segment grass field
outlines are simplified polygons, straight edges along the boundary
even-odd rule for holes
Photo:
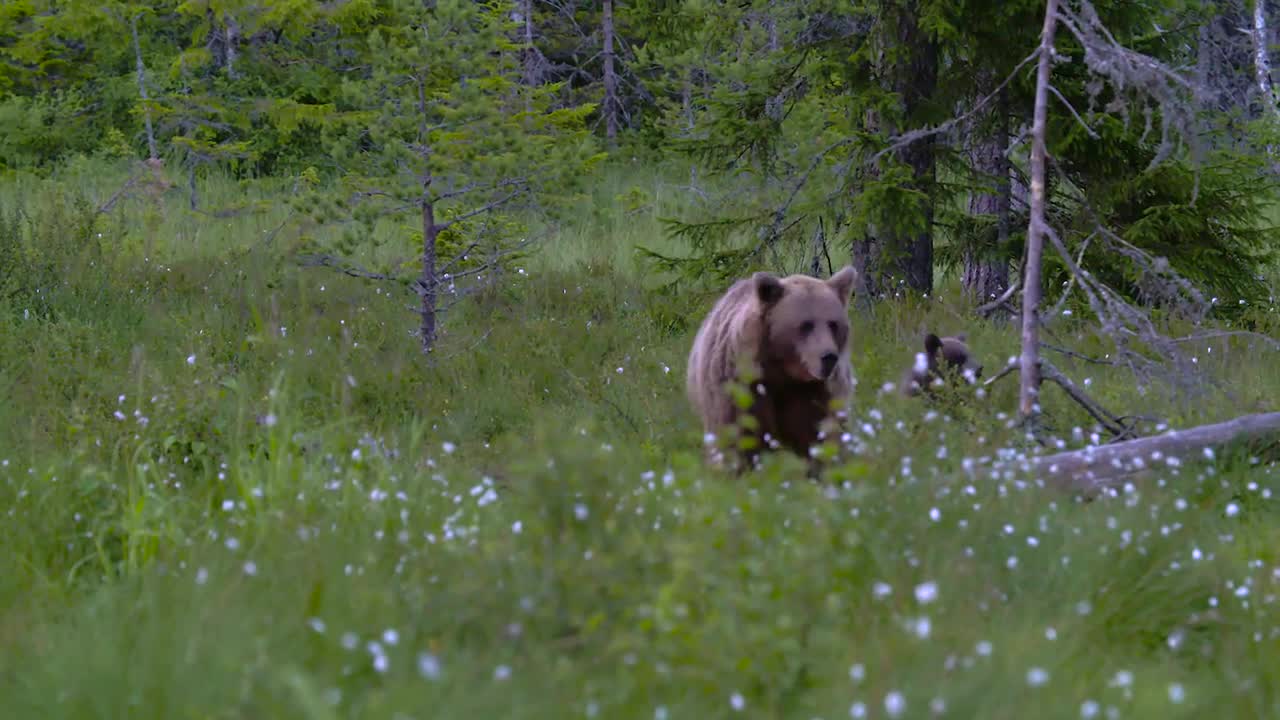
[[[701,469],[699,428],[683,396],[684,356],[710,296],[658,297],[632,259],[636,243],[661,246],[659,219],[690,200],[651,171],[619,168],[594,187],[578,220],[550,239],[507,284],[450,314],[434,365],[419,355],[405,295],[324,269],[295,267],[286,252],[308,228],[288,221],[287,182],[211,180],[200,187],[206,206],[260,208],[224,219],[189,212],[183,186],[152,203],[132,198],[89,223],[90,212],[118,187],[123,169],[83,162],[46,179],[8,177],[0,191],[0,455],[0,716],[16,718],[824,718],[1258,718],[1280,714],[1280,543],[1275,466],[1242,452],[1160,469],[1156,479],[1091,503],[982,470],[984,460],[1029,449],[1009,424],[1014,384],[935,411],[883,391],[913,354],[922,329],[967,330],[990,372],[1016,350],[1009,328],[965,319],[951,279],[937,297],[854,316],[857,452],[828,487],[804,481],[800,462],[779,456],[759,473],[731,482]],[[1205,347],[1199,364],[1230,383],[1189,399],[1139,392],[1122,372],[1058,359],[1109,408],[1160,416],[1176,428],[1273,407],[1280,385],[1274,351],[1226,341]],[[1093,431],[1079,411],[1048,389],[1045,410],[1065,442]],[[1275,307],[1254,309],[1264,331],[1280,327]],[[1085,351],[1102,345],[1070,327],[1065,336]]]

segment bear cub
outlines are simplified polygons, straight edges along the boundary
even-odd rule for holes
[[[916,353],[913,365],[904,374],[901,389],[906,396],[916,396],[922,392],[931,396],[934,388],[949,379],[953,381],[961,379],[969,384],[975,384],[981,375],[983,367],[973,356],[967,343],[967,333],[940,337],[933,333],[927,333],[924,339],[924,353]]]

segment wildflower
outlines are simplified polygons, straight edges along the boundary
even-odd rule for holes
[[[439,678],[441,674],[441,665],[439,660],[434,654],[427,652],[423,652],[418,655],[418,671],[424,678],[434,680]]]
[[[937,599],[938,591],[937,582],[929,581],[916,586],[915,591],[916,601],[923,605],[931,603]]]
[[[884,702],[886,713],[891,717],[896,717],[902,714],[906,707],[906,703],[905,699],[901,693],[897,691],[891,691],[886,696]]]

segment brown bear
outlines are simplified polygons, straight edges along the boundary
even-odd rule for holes
[[[958,377],[971,384],[975,383],[982,373],[983,366],[974,359],[967,343],[967,333],[941,337],[929,332],[924,339],[924,353],[916,353],[913,365],[904,372],[901,390],[906,396],[917,396],[921,391],[931,395],[934,384],[941,384],[946,377],[954,380]]]
[[[782,277],[765,271],[736,282],[715,304],[698,329],[689,357],[686,379],[688,399],[700,415],[708,441],[709,461],[718,466],[719,458],[710,441],[724,428],[739,422],[743,414],[728,385],[732,381],[742,382],[750,392],[750,404],[745,413],[752,418],[743,424],[748,447],[740,447],[739,459],[753,465],[761,451],[783,447],[809,460],[811,447],[820,439],[820,426],[831,416],[833,401],[845,402],[853,388],[850,356],[848,305],[857,273],[850,265],[824,280],[800,274]]]

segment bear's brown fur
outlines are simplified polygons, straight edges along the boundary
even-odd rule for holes
[[[742,459],[752,464],[760,451],[782,446],[807,459],[820,434],[820,424],[830,416],[833,400],[844,402],[854,386],[850,359],[848,305],[857,271],[847,266],[825,281],[804,275],[779,276],[763,272],[735,283],[715,304],[700,326],[689,356],[686,380],[688,397],[701,418],[708,438],[738,421],[741,413],[726,384],[734,380],[745,382],[752,393],[748,413],[754,420],[754,427],[744,428],[756,447],[743,449]],[[709,447],[711,463],[720,464],[715,450]]]
[[[906,396],[916,396],[922,391],[931,395],[933,387],[948,378],[953,379],[960,378],[972,384],[981,376],[983,366],[974,359],[967,342],[967,333],[941,337],[929,332],[924,339],[924,353],[916,353],[913,365],[904,372],[901,390]]]

